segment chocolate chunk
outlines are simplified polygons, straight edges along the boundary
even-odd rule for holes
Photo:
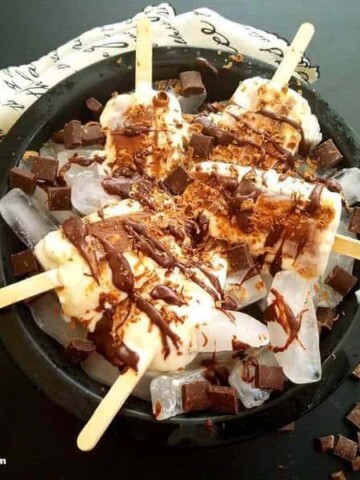
[[[48,195],[48,207],[50,211],[65,210],[72,210],[71,197],[71,188],[66,186],[62,187],[49,187],[47,191]]]
[[[131,179],[127,178],[121,177],[116,178],[108,177],[101,182],[102,186],[107,193],[111,195],[116,195],[123,199],[129,198],[134,183]]]
[[[352,468],[352,470],[355,471],[359,471],[360,469],[360,456],[358,456],[351,462]]]
[[[9,182],[10,188],[19,188],[29,195],[33,194],[35,190],[36,186],[36,175],[23,169],[17,167],[13,167],[15,168],[10,169],[9,176]]]
[[[348,229],[351,232],[356,234],[360,234],[360,209],[359,207],[355,207],[352,211]]]
[[[314,153],[315,157],[320,163],[323,167],[328,168],[332,167],[339,163],[343,158],[343,157],[337,148],[332,139],[330,139],[320,144],[320,145],[315,148]]]
[[[249,210],[245,209],[247,210],[237,210],[235,214],[237,223],[241,230],[245,233],[251,233],[252,229],[251,219],[252,211],[253,210]]]
[[[64,142],[64,129],[62,129],[58,131],[52,133],[51,137],[54,142],[57,143],[63,144]]]
[[[295,423],[293,422],[290,423],[278,429],[279,432],[291,432],[295,430]]]
[[[360,429],[360,403],[357,403],[346,417],[346,419],[354,425],[359,429]]]
[[[193,134],[190,140],[189,146],[193,149],[193,155],[195,159],[209,159],[212,150],[214,145],[214,137],[208,136],[201,134]]]
[[[352,373],[352,376],[358,380],[360,380],[360,362],[355,368]]]
[[[235,389],[231,387],[222,386],[210,385],[208,393],[210,401],[210,409],[214,412],[234,414],[238,414],[238,401]]]
[[[281,367],[273,366],[268,366],[260,364],[256,365],[255,387],[263,389],[269,389],[282,391],[284,387],[284,383],[285,377],[283,371]]]
[[[182,94],[185,98],[191,95],[206,93],[205,87],[202,81],[201,74],[197,71],[187,71],[180,73],[180,78],[182,85]]]
[[[86,100],[86,106],[90,111],[91,112],[94,119],[97,120],[98,120],[102,112],[104,107],[103,106],[98,100],[93,97],[91,97]]]
[[[223,366],[219,365],[215,365],[207,368],[204,373],[204,378],[213,385],[228,386],[229,386],[228,377],[229,379],[229,373],[227,368]]]
[[[335,472],[330,475],[330,479],[333,480],[346,480],[346,478],[343,472],[342,471],[338,471],[336,472]]]
[[[229,270],[235,272],[246,269],[250,268],[254,265],[254,261],[252,256],[251,256],[249,248],[247,244],[241,244],[230,247],[227,253],[227,257],[229,265]]]
[[[336,455],[345,460],[352,461],[356,458],[357,453],[358,449],[358,444],[350,439],[341,435],[337,435],[333,452],[335,456]]]
[[[193,180],[193,179],[188,173],[182,166],[177,166],[165,179],[163,183],[170,192],[174,195],[178,195],[183,193],[187,187]]]
[[[331,331],[333,326],[334,321],[336,321],[338,317],[336,313],[336,309],[335,308],[327,307],[318,307],[316,314],[317,314],[317,320],[319,324],[320,330],[325,329],[329,331]]]
[[[319,447],[322,453],[323,452],[329,451],[333,450],[335,442],[335,438],[334,435],[327,435],[329,436],[320,437],[316,440],[318,440]]]
[[[336,266],[328,276],[325,281],[325,283],[341,294],[344,298],[357,283],[357,278],[353,275],[345,270],[342,266]]]
[[[64,144],[66,149],[72,149],[80,147],[82,144],[82,129],[81,122],[77,120],[73,120],[64,126]]]
[[[10,259],[15,276],[20,276],[28,274],[38,272],[38,267],[37,262],[32,250],[28,249],[19,253],[11,255]]]
[[[209,383],[206,381],[198,381],[196,382],[190,383],[182,385],[182,405],[185,412],[205,410],[209,408],[209,396],[208,398]]]
[[[37,179],[52,182],[54,182],[57,174],[58,168],[58,160],[48,157],[42,157],[38,156],[33,158],[33,162],[31,170],[31,173],[35,174]]]
[[[65,351],[65,355],[75,364],[79,364],[87,359],[90,354],[94,352],[96,348],[95,344],[91,341],[82,339],[73,339],[70,344],[66,347]]]
[[[208,70],[212,72],[213,74],[217,76],[219,73],[217,68],[210,62],[206,59],[202,57],[196,57],[196,64],[203,68]]]
[[[103,144],[104,142],[104,135],[99,123],[95,122],[90,122],[88,123],[82,127],[82,144],[83,146],[87,146],[97,144]]]

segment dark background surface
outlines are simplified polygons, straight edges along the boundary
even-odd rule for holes
[[[0,479],[52,479],[56,480],[104,478],[108,476],[124,476],[128,479],[213,479],[224,478],[253,480],[262,479],[320,480],[328,478],[329,473],[343,467],[341,461],[326,454],[320,454],[314,448],[314,437],[331,433],[354,434],[343,420],[353,403],[360,399],[360,384],[350,379],[320,407],[297,422],[294,433],[276,433],[241,444],[209,449],[169,449],[131,442],[125,442],[109,433],[94,453],[84,454],[76,451],[75,442],[81,423],[51,403],[28,382],[0,347],[0,458],[7,458],[7,466],[0,466]],[[302,21],[313,21],[317,31],[308,53],[313,62],[321,64],[321,78],[315,87],[353,126],[355,130],[360,131],[358,78],[360,73],[360,67],[358,51],[360,42],[360,0],[304,0],[300,2],[279,0],[256,0],[248,1],[225,0],[221,2],[209,1],[205,4],[233,20],[249,24],[291,38]],[[47,0],[0,0],[0,68],[29,62],[91,27],[126,19],[148,3],[138,0],[125,3],[118,0],[59,0],[55,2]],[[195,7],[206,5],[189,0],[173,2],[179,13]]]

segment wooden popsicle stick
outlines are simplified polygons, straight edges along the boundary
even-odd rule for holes
[[[278,83],[287,84],[295,70],[296,67],[301,60],[307,47],[309,44],[315,32],[314,26],[310,23],[303,23],[298,30],[292,42],[288,47],[281,63],[275,73],[272,79],[273,81]]]
[[[337,234],[335,235],[335,239],[332,250],[337,253],[345,255],[351,257],[355,259],[360,260],[360,241],[356,239]]]
[[[151,23],[146,16],[140,18],[137,22],[136,59],[135,82],[135,89],[137,93],[146,95],[152,87],[152,28]]]
[[[78,436],[77,441],[78,448],[83,451],[88,451],[94,448],[106,430],[136,386],[150,365],[154,356],[155,348],[149,345],[147,349],[142,352],[138,373],[130,368],[123,374],[119,376],[106,395],[100,403],[87,423]]]
[[[57,269],[53,270],[49,270],[34,276],[25,279],[14,284],[3,287],[0,291],[0,308],[2,308],[39,294],[44,293],[62,285],[57,276]]]

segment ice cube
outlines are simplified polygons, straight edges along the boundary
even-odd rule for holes
[[[260,347],[269,344],[269,335],[266,326],[254,318],[244,313],[235,311],[227,312],[217,309],[207,309],[202,307],[194,309],[191,313],[199,324],[198,342],[197,349],[200,352],[215,352],[230,351],[234,350],[234,341],[253,347]]]
[[[81,325],[72,321],[71,322],[62,315],[61,305],[53,293],[49,293],[42,296],[28,305],[35,321],[39,328],[59,343],[65,347],[68,346],[71,341],[76,338],[86,339],[87,334],[87,330]]]
[[[64,145],[59,143],[56,143],[51,140],[50,140],[42,146],[39,152],[40,156],[47,157],[51,157],[56,158],[59,153],[65,149]]]
[[[349,205],[353,205],[355,203],[360,201],[360,191],[359,187],[360,181],[360,169],[355,167],[350,168],[346,168],[339,171],[332,177],[339,182],[343,189],[344,194],[345,198]]]
[[[74,208],[84,215],[90,214],[103,207],[119,200],[119,197],[114,195],[110,195],[106,193],[101,184],[101,178],[95,173],[91,171],[86,171],[79,174],[74,177],[71,193],[71,201]]]
[[[153,412],[157,420],[163,420],[180,414],[184,412],[182,405],[182,385],[188,383],[204,380],[203,373],[203,369],[197,369],[199,370],[187,371],[173,375],[163,375],[155,377],[151,382],[150,388]]]
[[[319,335],[316,314],[312,299],[312,291],[313,285],[300,276],[296,272],[288,271],[283,271],[276,274],[268,298],[269,305],[275,303],[277,311],[277,317],[267,323],[270,336],[270,342],[278,362],[283,369],[285,375],[293,382],[298,384],[315,382],[321,379],[321,364],[319,344]],[[292,342],[288,343],[295,322],[300,323],[299,329]]]
[[[69,159],[75,155],[81,158],[83,157],[90,160],[95,158],[104,156],[104,152],[100,150],[78,149],[80,150],[65,150],[59,153],[57,157],[59,162],[59,172],[62,167],[68,163]],[[85,171],[98,172],[98,164],[94,161],[95,162],[88,166],[84,166],[74,163],[72,163],[69,169],[64,173],[64,178],[68,186],[72,186],[75,177],[79,174]]]
[[[201,93],[203,94],[197,94],[186,97],[180,96],[182,95],[177,96],[177,100],[178,100],[183,114],[190,114],[197,113],[202,104],[205,102],[207,94],[205,93]]]
[[[27,196],[22,190],[16,188],[9,191],[0,201],[0,212],[6,222],[22,242],[30,248],[32,248],[43,238],[50,232],[56,229],[56,225],[51,220],[36,209]]]
[[[255,374],[255,367],[248,364],[247,366],[245,362],[250,360],[246,359],[242,361],[236,361],[229,375],[229,383],[236,391],[244,407],[250,409],[261,405],[270,398],[271,390],[265,389],[260,389],[255,387],[253,378]]]

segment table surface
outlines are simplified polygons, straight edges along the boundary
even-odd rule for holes
[[[75,446],[76,436],[81,426],[80,422],[53,404],[32,386],[0,346],[0,377],[1,391],[0,428],[0,458],[6,458],[7,466],[0,465],[0,479],[49,479],[58,480],[104,478],[120,469],[119,475],[125,474],[128,480],[141,478],[154,479],[172,478],[176,480],[185,478],[214,479],[218,478],[316,480],[326,479],[330,473],[343,467],[341,461],[329,455],[318,453],[314,447],[314,437],[334,433],[350,434],[351,430],[344,422],[344,416],[360,396],[360,384],[350,379],[320,407],[296,422],[295,431],[290,433],[277,432],[245,443],[209,449],[169,449],[131,442],[126,443],[108,434],[94,452],[87,454],[80,453]],[[275,32],[290,39],[302,21],[312,21],[316,27],[316,34],[308,53],[313,62],[321,64],[321,78],[315,88],[360,132],[360,121],[358,107],[360,64],[358,60],[360,2],[356,0],[307,0],[287,2],[280,0],[225,0],[221,1],[207,1],[205,5],[234,20]],[[46,0],[0,0],[0,68],[30,62],[89,28],[130,17],[146,5],[145,1],[134,0],[130,2],[111,0],[60,0],[53,2]],[[191,0],[175,0],[173,4],[180,13],[200,5]]]

